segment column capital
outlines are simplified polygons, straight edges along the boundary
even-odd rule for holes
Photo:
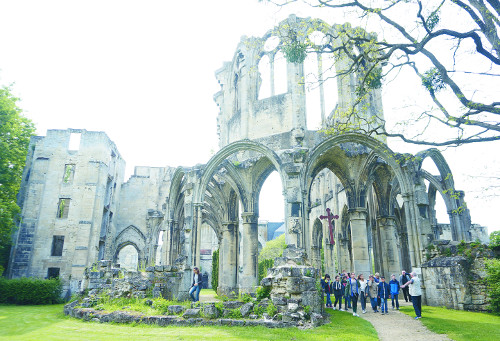
[[[394,215],[381,215],[376,217],[377,222],[382,223],[384,225],[385,225],[389,222],[395,222],[396,218]]]
[[[244,224],[245,223],[257,223],[258,221],[258,215],[253,212],[242,212],[241,215]]]
[[[360,207],[358,208],[351,208],[348,210],[350,218],[353,219],[366,219],[367,214],[367,210],[364,208]]]

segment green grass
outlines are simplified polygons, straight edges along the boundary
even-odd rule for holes
[[[322,340],[330,339],[368,340],[377,340],[377,334],[371,324],[348,313],[335,311],[329,312],[332,318],[332,323],[310,330],[300,330],[296,328],[276,329],[270,329],[263,327],[161,327],[140,325],[134,326],[130,325],[106,324],[87,322],[64,316],[62,312],[63,305],[29,306],[14,306],[0,305],[0,340],[142,340],[158,340],[162,339],[187,340]]]
[[[447,334],[449,338],[459,341],[464,340],[483,340],[488,341],[500,338],[500,317],[491,314],[453,310],[441,307],[422,306],[422,318],[420,321],[430,330],[439,334]],[[406,314],[413,317],[415,316],[413,307],[409,306],[401,307],[401,311]]]

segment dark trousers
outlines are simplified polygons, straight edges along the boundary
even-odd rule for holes
[[[357,313],[357,307],[358,295],[355,294],[351,296],[352,306],[353,312],[356,313]]]
[[[371,305],[374,312],[375,312],[379,311],[377,309],[377,298],[370,298]]]
[[[392,299],[392,308],[394,309],[395,305],[397,309],[399,309],[398,294],[393,294],[391,295]]]
[[[421,296],[411,296],[411,300],[416,314],[416,317],[421,317]]]
[[[406,287],[402,288],[402,289],[405,301],[408,302],[410,300],[411,302],[411,298],[409,294],[409,288],[407,287]]]
[[[366,298],[365,292],[362,291],[360,295],[360,299],[361,307],[363,311],[366,310],[366,302],[367,296]]]
[[[336,307],[338,302],[338,309],[340,310],[342,307],[342,294],[335,294],[335,301],[333,307]]]

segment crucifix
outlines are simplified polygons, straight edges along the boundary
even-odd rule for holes
[[[340,216],[331,214],[331,210],[328,208],[326,209],[327,215],[325,216],[321,215],[319,218],[323,220],[324,219],[328,219],[329,228],[330,240],[330,244],[333,245],[335,244],[334,240],[333,231],[333,223],[332,219],[338,219],[339,217]]]

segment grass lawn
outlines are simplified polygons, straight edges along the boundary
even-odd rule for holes
[[[422,306],[422,318],[420,321],[430,330],[436,333],[443,334],[447,334],[451,339],[459,341],[464,340],[483,340],[488,341],[500,339],[500,317],[492,314],[460,311],[440,307]],[[414,318],[415,314],[412,306],[406,306],[399,309],[404,313]]]
[[[136,326],[87,322],[64,316],[62,312],[64,305],[24,306],[0,305],[0,340],[157,340],[164,339],[187,340],[324,340],[328,339],[371,340],[378,340],[376,332],[370,323],[345,312],[331,311],[332,323],[311,330],[300,330],[296,328],[276,329],[270,329],[263,327],[161,327],[138,325]]]

